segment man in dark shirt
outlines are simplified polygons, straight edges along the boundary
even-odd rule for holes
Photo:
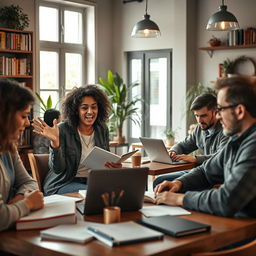
[[[179,205],[191,209],[223,216],[241,216],[256,217],[256,118],[256,86],[243,77],[234,77],[217,81],[216,86],[218,90],[218,118],[222,125],[224,134],[231,137],[225,147],[218,153],[208,160],[202,165],[193,169],[187,174],[171,182],[166,181],[158,185],[155,189],[156,195],[156,201],[158,204]],[[223,184],[217,189],[211,188],[216,184]]]
[[[202,94],[195,98],[191,105],[190,110],[193,111],[198,124],[189,136],[188,136],[182,141],[173,146],[170,151],[170,157],[174,160],[184,160],[184,161],[197,163],[199,165],[223,148],[226,143],[228,138],[224,136],[222,131],[222,127],[216,116],[217,99],[214,95],[207,93]],[[154,187],[159,184],[166,180],[171,181],[179,177],[188,172],[189,171],[181,171],[177,172],[160,176],[154,181],[153,185]],[[197,150],[201,153],[194,156],[188,154]]]

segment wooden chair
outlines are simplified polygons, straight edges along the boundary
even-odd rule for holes
[[[225,250],[221,251],[211,252],[206,252],[194,253],[190,255],[192,256],[255,256],[256,254],[256,240],[253,240],[253,241],[245,245],[232,249]]]
[[[49,158],[49,154],[38,154],[28,153],[28,157],[30,164],[32,173],[32,177],[38,182],[39,189],[43,192],[43,183],[46,176],[49,170],[48,162]]]

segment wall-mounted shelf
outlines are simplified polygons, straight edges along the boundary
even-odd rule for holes
[[[213,56],[213,52],[217,50],[226,50],[239,49],[252,48],[256,48],[256,44],[251,44],[247,45],[243,45],[229,46],[224,46],[208,47],[200,47],[199,50],[207,51],[208,55],[211,57]]]

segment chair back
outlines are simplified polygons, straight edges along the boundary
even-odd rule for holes
[[[38,182],[39,189],[43,192],[43,183],[46,176],[49,170],[48,162],[49,158],[49,154],[38,154],[28,153],[28,157],[30,164],[32,173],[32,177]]]
[[[237,248],[220,251],[212,252],[206,252],[194,253],[190,255],[192,256],[255,256],[256,254],[256,240],[253,240],[253,241],[245,245],[237,247]]]

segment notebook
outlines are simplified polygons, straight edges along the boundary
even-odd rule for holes
[[[88,177],[87,181],[87,191],[85,200],[85,204],[83,203],[77,204],[77,208],[83,215],[101,214],[105,205],[102,198],[102,194],[108,193],[109,197],[109,205],[115,205],[120,206],[122,211],[136,211],[142,208],[144,197],[145,190],[147,182],[148,168],[116,168],[114,169],[91,170]],[[122,190],[124,191],[122,197],[118,198]]]
[[[157,139],[143,137],[138,138],[140,139],[145,149],[145,150],[149,157],[151,161],[164,163],[171,164],[179,164],[186,163],[186,161],[173,161],[170,157],[168,152],[164,144],[163,140],[159,139]]]
[[[86,158],[81,164],[91,169],[102,169],[106,168],[105,165],[106,162],[110,162],[121,163],[126,160],[139,150],[135,150],[131,152],[129,152],[120,156],[108,151],[103,149],[96,146],[90,151],[90,152]]]
[[[189,220],[174,216],[166,215],[162,216],[147,218],[143,218],[138,221],[138,223],[159,231],[172,236],[176,237],[180,237],[208,231],[211,229],[211,226],[206,224],[201,223]]]
[[[93,224],[89,225],[88,230],[89,233],[99,240],[112,247],[113,246],[133,243],[137,242],[153,240],[158,239],[163,239],[164,234],[158,231],[153,230],[138,224],[132,221],[125,222],[110,224]]]
[[[63,224],[72,224],[76,223],[75,199],[70,198],[58,195],[53,195],[48,197],[44,197],[44,207],[38,210],[30,212],[30,214],[21,218],[16,221],[16,230],[28,230],[48,228],[58,225]]]

